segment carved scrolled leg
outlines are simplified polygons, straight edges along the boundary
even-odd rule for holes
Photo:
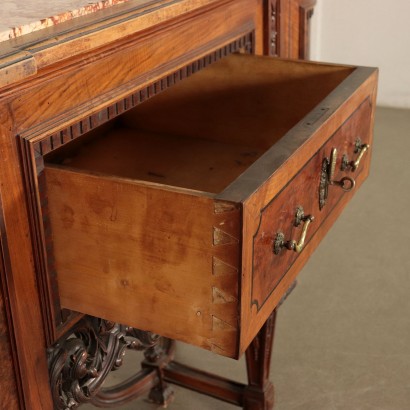
[[[126,349],[146,350],[148,356],[161,357],[162,363],[168,363],[170,359],[168,353],[173,353],[172,342],[149,332],[145,332],[122,325],[91,317],[86,317],[76,325],[72,332],[63,337],[57,344],[48,350],[50,380],[55,410],[69,410],[78,408],[82,403],[92,403],[99,407],[114,407],[135,399],[161,384],[162,380],[155,369],[143,368],[133,377],[114,387],[106,388],[101,387],[111,371],[116,370],[122,365]]]
[[[248,378],[248,384],[244,394],[244,409],[249,410],[272,410],[274,405],[274,388],[269,379],[269,374],[276,315],[276,309],[275,309],[246,351],[246,359]]]
[[[274,388],[269,379],[269,373],[276,314],[275,309],[246,351],[246,360],[248,376],[248,386],[240,383],[174,362],[175,342],[151,333],[92,317],[85,317],[66,335],[48,350],[49,372],[55,410],[70,410],[78,408],[82,403],[91,403],[99,407],[116,407],[149,393],[149,398],[154,402],[165,407],[172,401],[173,392],[166,382],[172,383],[216,398],[240,406],[247,410],[272,410],[274,402]],[[103,388],[103,384],[109,373],[122,365],[126,349],[143,350],[145,358],[141,365],[141,369],[132,377],[113,387]],[[295,286],[293,283],[278,306],[282,303]]]

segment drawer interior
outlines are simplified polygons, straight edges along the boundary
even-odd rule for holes
[[[300,121],[355,69],[350,67],[282,60],[238,54],[226,58],[196,73],[160,94],[134,108],[105,126],[93,131],[85,138],[52,153],[45,161],[76,169],[136,180],[216,194],[221,192]]]

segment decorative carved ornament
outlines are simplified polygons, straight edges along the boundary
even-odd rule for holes
[[[48,349],[48,358],[51,388],[55,409],[60,410],[70,410],[78,408],[82,403],[93,403],[101,407],[111,407],[134,399],[146,391],[154,388],[160,381],[156,371],[161,367],[157,364],[162,361],[165,366],[172,359],[173,349],[173,342],[157,335],[101,319],[90,317],[85,317],[76,325],[74,330],[58,341],[52,348]],[[123,359],[126,349],[144,350],[145,361],[143,363],[143,369],[132,378],[119,385],[109,388],[103,388],[103,384],[110,372],[119,369],[123,363]],[[166,391],[166,386],[161,386],[162,392]]]

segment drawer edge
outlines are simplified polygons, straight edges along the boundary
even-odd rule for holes
[[[357,67],[355,71],[352,73],[303,119],[289,131],[271,148],[239,177],[215,198],[222,200],[245,203],[258,191],[268,183],[275,188],[277,194],[287,180],[293,177],[310,157],[312,152],[316,152],[325,142],[356,109],[364,99],[376,93],[378,69],[367,67]],[[320,114],[324,109],[326,114]],[[270,192],[271,197],[276,192]],[[271,182],[274,177],[275,183]]]

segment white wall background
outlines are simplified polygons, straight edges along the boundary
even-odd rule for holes
[[[378,103],[380,105],[404,108],[410,108],[410,0],[318,0],[312,22],[311,59],[331,62],[380,67],[379,80]]]

